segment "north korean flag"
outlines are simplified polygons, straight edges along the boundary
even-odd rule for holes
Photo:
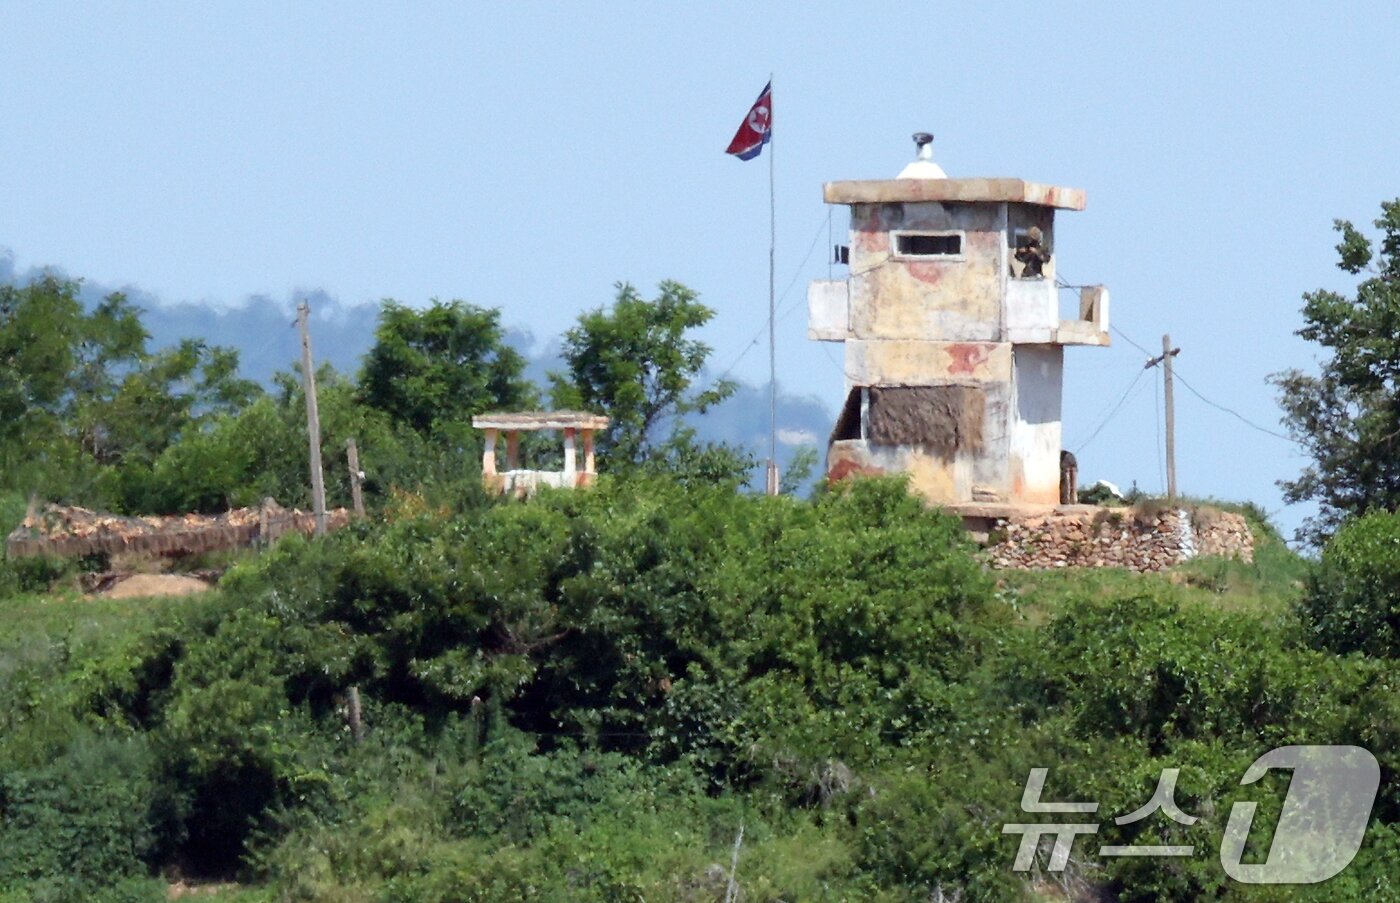
[[[745,161],[750,160],[758,156],[771,137],[772,118],[771,81],[765,87],[751,108],[727,149],[726,153],[732,154]]]

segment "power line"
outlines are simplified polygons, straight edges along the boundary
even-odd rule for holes
[[[707,384],[707,388],[725,379],[764,336],[768,328],[765,322],[728,366],[716,377]],[[821,229],[826,225],[824,217],[801,263],[798,267],[787,287],[779,297],[779,301],[785,298],[800,277],[803,269],[809,261],[817,243],[821,236]],[[780,320],[790,310],[779,316]]]
[[[1238,412],[1207,398],[1192,386],[1181,374],[1178,369],[1174,375],[1190,392],[1208,405],[1231,415],[1252,428],[1258,431],[1295,444],[1299,444],[1296,440],[1289,436],[1259,425],[1251,421]]]
[[[1076,447],[1074,451],[1076,455],[1089,445],[1122,407],[1132,391],[1138,384],[1142,377],[1146,372],[1146,368],[1140,369],[1119,398],[1115,405],[1086,439]]]
[[[847,382],[852,382],[850,374],[845,370],[844,366],[833,357],[827,342],[819,342],[826,358],[842,375]]]
[[[1175,366],[1173,375],[1179,381],[1195,396],[1208,405],[1231,415],[1252,428],[1263,433],[1282,439],[1291,443],[1298,444],[1296,440],[1289,436],[1259,425],[1251,421],[1237,411],[1207,398],[1190,384],[1179,371],[1179,361]],[[1111,327],[1113,331],[1136,348],[1152,357],[1152,353],[1135,341],[1115,325]]]
[[[727,367],[716,377],[707,383],[707,388],[715,384],[724,380],[742,360],[752,348],[755,345],[759,342],[766,330],[766,326],[759,331]]]
[[[1120,329],[1115,324],[1111,324],[1110,329],[1115,333],[1141,352],[1145,354],[1150,358],[1155,357],[1154,353],[1134,340]],[[1079,290],[1090,286],[1086,286],[1072,284],[1057,274],[1056,279],[1057,287],[1062,290]]]
[[[800,278],[804,269],[809,261],[821,236],[821,228],[820,225],[802,261],[796,270],[792,279],[778,298],[780,303],[792,289]],[[796,305],[796,301],[785,310],[781,316],[786,316]]]
[[[1150,357],[1154,356],[1152,352],[1132,339],[1124,333],[1114,324],[1109,327],[1118,335],[1139,350]]]

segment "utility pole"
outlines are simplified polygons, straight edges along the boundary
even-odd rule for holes
[[[1165,448],[1167,479],[1167,496],[1169,500],[1176,500],[1177,488],[1175,460],[1174,423],[1174,402],[1172,368],[1172,359],[1181,352],[1179,347],[1172,348],[1169,333],[1162,336],[1162,355],[1146,362],[1145,369],[1163,363],[1165,415]]]
[[[363,518],[365,514],[362,493],[362,482],[365,474],[361,471],[356,440],[350,437],[346,442],[346,447],[350,479],[354,515],[358,518]]]
[[[307,421],[315,530],[316,536],[324,536],[327,532],[327,520],[321,450],[321,435],[308,322],[309,307],[304,300],[298,307],[298,324],[300,331],[302,355],[303,385],[306,401]]]

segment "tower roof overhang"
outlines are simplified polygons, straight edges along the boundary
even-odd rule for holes
[[[1087,203],[1084,189],[1055,186],[1010,178],[906,179],[843,181],[824,184],[824,201],[833,204],[868,204],[909,202],[1008,203],[1022,203],[1069,210],[1084,210]]]

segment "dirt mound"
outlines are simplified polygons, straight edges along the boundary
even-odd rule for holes
[[[193,577],[181,575],[160,575],[138,574],[123,580],[98,594],[100,597],[118,599],[154,597],[185,596],[205,592],[210,589],[210,585],[204,581]]]

